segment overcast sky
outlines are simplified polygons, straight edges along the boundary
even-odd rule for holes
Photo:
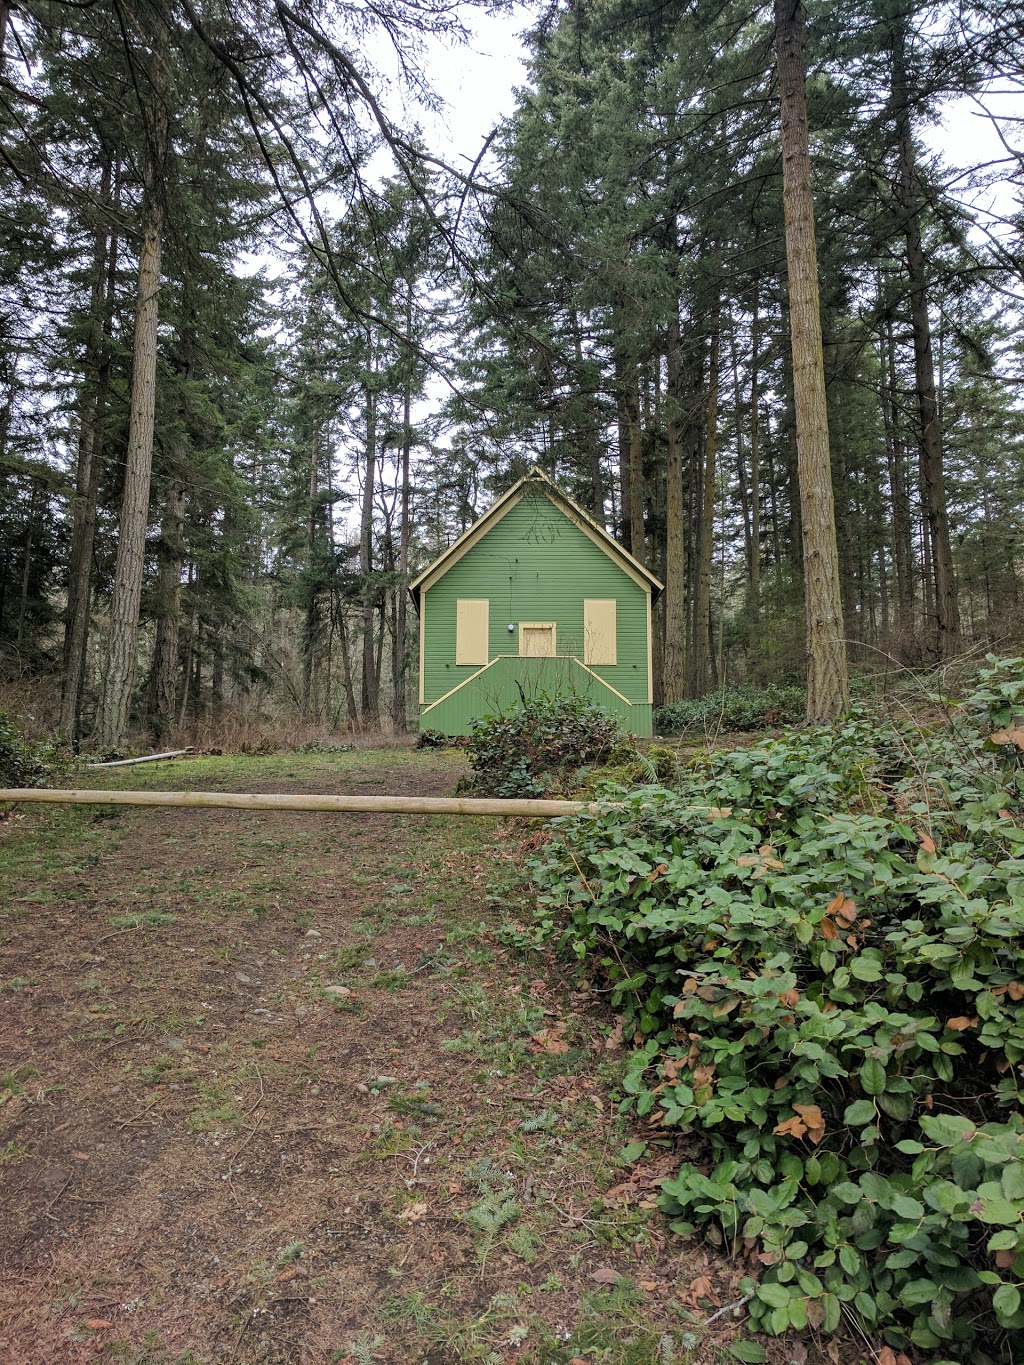
[[[472,166],[487,135],[498,121],[512,112],[515,106],[515,88],[526,83],[525,51],[518,35],[528,27],[534,10],[518,6],[512,14],[488,15],[480,11],[469,11],[476,32],[466,46],[433,45],[429,67],[434,86],[445,101],[446,109],[439,116],[423,115],[425,132],[434,134],[433,144],[445,159],[463,158]]]
[[[475,32],[468,45],[455,47],[437,43],[432,46],[428,66],[434,85],[447,104],[442,115],[420,115],[431,147],[445,159],[471,166],[492,126],[515,109],[515,87],[526,84],[525,52],[518,35],[536,18],[536,6],[521,5],[511,14],[489,15],[478,9],[466,12]],[[997,163],[1008,157],[995,129],[974,100],[951,101],[940,126],[926,131],[924,141],[954,166],[975,165],[985,162]],[[980,194],[969,192],[965,183],[954,183],[953,193],[982,210],[992,208],[1006,215],[1020,209],[1020,189],[1006,184]],[[986,100],[989,109],[1001,115],[1024,114],[1024,94],[1001,83]],[[1021,145],[1021,126],[1004,122],[1002,131],[1012,145]],[[1008,162],[999,173],[1009,176]]]

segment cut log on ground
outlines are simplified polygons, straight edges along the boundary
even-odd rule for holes
[[[180,757],[192,752],[192,746],[178,751],[169,751],[157,754],[134,758],[91,763],[86,765],[89,769],[107,768],[117,766],[126,766],[147,763]]]
[[[207,792],[119,791],[29,788],[0,790],[0,802],[30,802],[218,809],[263,810],[314,812],[385,813],[435,815],[554,817],[590,810],[595,813],[603,807],[595,803],[565,800],[395,796],[350,796],[340,795]]]

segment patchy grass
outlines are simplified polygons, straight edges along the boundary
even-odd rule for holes
[[[517,899],[519,844],[535,826],[450,818],[48,807],[21,811],[0,824],[0,1204],[9,1230],[0,1306],[9,1359],[71,1365],[96,1360],[148,1365],[269,1364],[305,1360],[566,1365],[575,1358],[609,1365],[726,1362],[738,1327],[726,1316],[705,1339],[701,1323],[736,1294],[739,1270],[669,1236],[654,1207],[657,1182],[680,1160],[657,1129],[632,1129],[617,1110],[624,1055],[599,1001],[540,958],[527,958],[503,937]],[[465,767],[457,751],[359,750],[355,752],[195,760],[87,774],[94,785],[177,789],[448,793]]]

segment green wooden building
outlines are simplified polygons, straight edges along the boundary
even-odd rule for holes
[[[503,496],[409,586],[420,615],[419,728],[464,735],[476,717],[509,708],[524,695],[575,695],[590,698],[617,716],[626,729],[638,735],[652,734],[652,601],[663,589],[658,580],[536,468]]]

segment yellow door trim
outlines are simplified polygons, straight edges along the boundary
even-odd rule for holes
[[[544,658],[557,657],[557,626],[555,622],[549,621],[545,622],[519,622],[519,657],[526,658]],[[524,637],[523,632],[527,630],[549,630],[552,648],[549,654],[539,655],[525,654],[524,649]]]

